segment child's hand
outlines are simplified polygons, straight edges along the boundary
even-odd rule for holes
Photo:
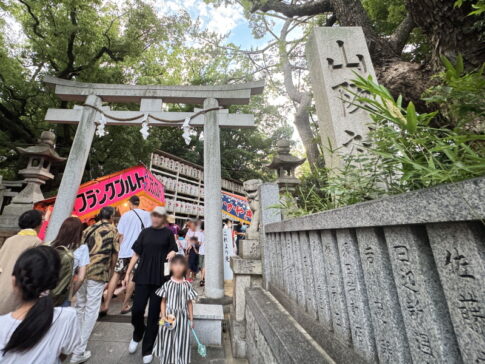
[[[165,316],[161,316],[159,321],[159,325],[161,325],[161,326],[165,325],[166,321],[166,317]]]

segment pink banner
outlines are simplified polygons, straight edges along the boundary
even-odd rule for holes
[[[81,216],[100,209],[103,206],[115,204],[120,201],[128,198],[140,192],[144,192],[156,199],[160,201],[165,201],[164,194],[164,186],[143,166],[137,166],[118,173],[93,181],[80,187],[74,206],[73,214]]]

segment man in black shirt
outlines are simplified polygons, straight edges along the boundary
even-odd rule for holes
[[[135,291],[132,310],[132,324],[134,328],[133,337],[129,345],[129,353],[135,353],[139,342],[143,339],[142,346],[143,364],[150,363],[153,359],[152,353],[155,340],[157,336],[161,298],[154,293],[159,287],[169,279],[169,274],[165,268],[165,264],[174,257],[178,249],[173,233],[167,226],[167,213],[164,207],[158,206],[151,212],[152,226],[142,230],[132,247],[135,254],[131,259],[123,284],[126,286],[136,263],[138,263],[133,279],[135,283]],[[149,307],[146,328],[144,322],[144,313],[148,302]]]

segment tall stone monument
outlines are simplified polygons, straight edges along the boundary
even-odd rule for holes
[[[353,82],[357,74],[366,77],[371,76],[376,81],[376,77],[363,32],[361,27],[322,27],[315,28],[308,41],[306,53],[310,71],[311,81],[319,123],[322,142],[325,148],[324,156],[327,167],[334,168],[341,166],[341,156],[357,152],[362,152],[367,144],[368,126],[370,118],[367,112],[357,106],[357,95],[361,95],[364,91],[358,88]]]
[[[55,178],[50,171],[52,163],[57,163],[65,161],[67,159],[58,155],[55,149],[56,135],[50,131],[43,131],[36,145],[25,148],[18,147],[16,148],[20,155],[24,155],[28,157],[28,163],[27,167],[17,172],[24,177],[24,182],[26,185],[22,191],[13,198],[11,203],[6,206],[0,219],[0,227],[7,228],[16,228],[19,215],[28,210],[33,208],[33,204],[44,199],[40,186],[44,184],[47,180]]]

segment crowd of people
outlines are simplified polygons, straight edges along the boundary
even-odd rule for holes
[[[115,208],[107,206],[101,209],[94,224],[86,227],[78,217],[69,217],[63,223],[56,238],[50,242],[43,242],[37,237],[43,222],[42,213],[36,210],[27,211],[19,217],[20,232],[5,241],[0,251],[0,363],[59,363],[71,355],[70,364],[83,363],[89,360],[91,353],[87,349],[88,341],[98,318],[107,315],[113,295],[125,293],[120,314],[131,312],[133,335],[127,350],[134,355],[141,345],[142,363],[150,363],[156,355],[162,363],[190,363],[190,331],[193,326],[193,302],[197,295],[191,284],[199,274],[200,285],[204,286],[205,271],[204,262],[205,252],[204,225],[201,221],[188,221],[181,229],[162,206],[157,206],[150,213],[141,209],[139,196],[132,196],[129,201],[130,208],[115,225]],[[146,323],[144,316],[148,312]]]

